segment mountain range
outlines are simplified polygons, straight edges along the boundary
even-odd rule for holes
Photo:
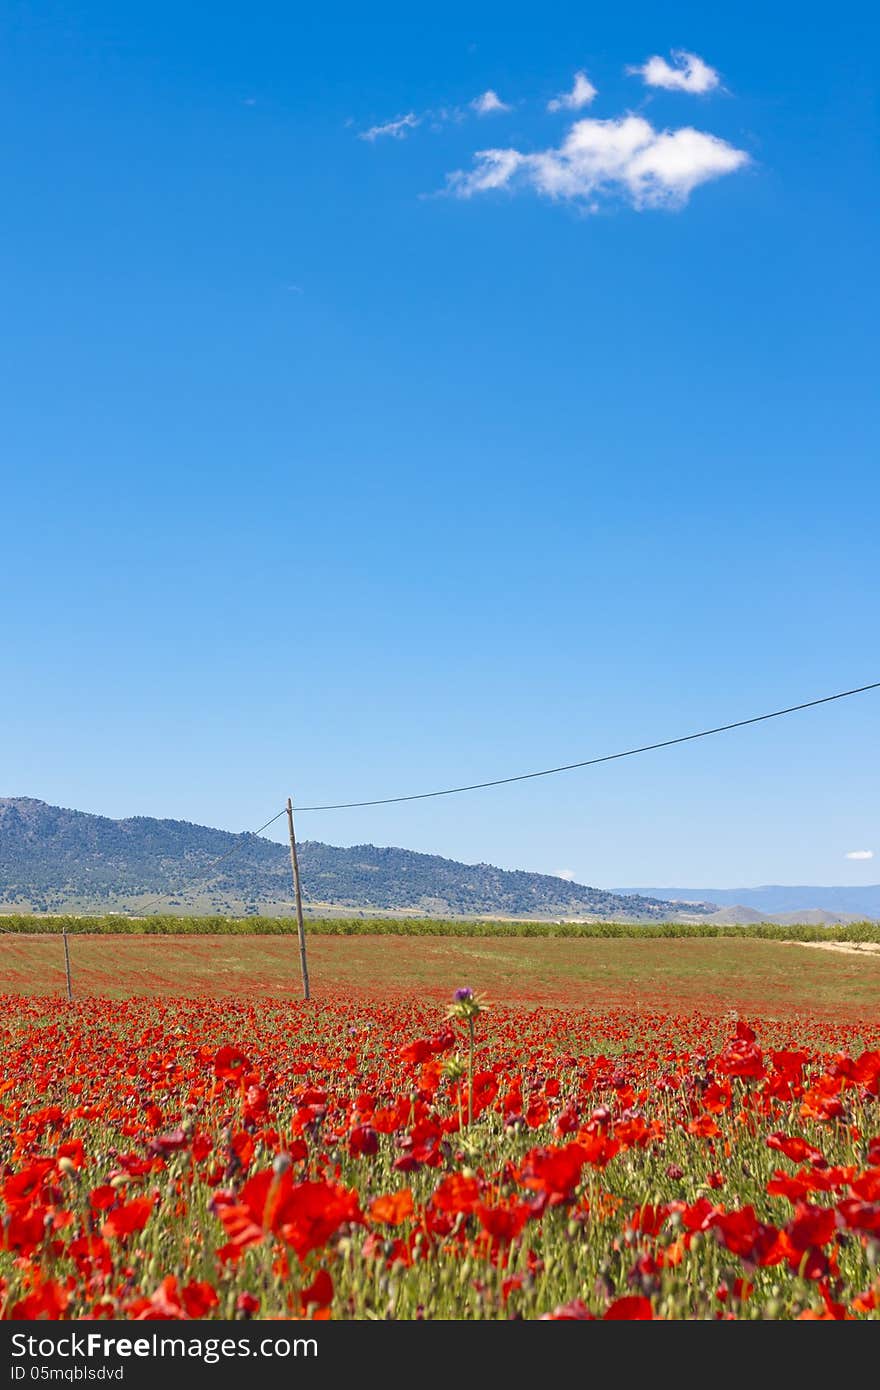
[[[257,836],[242,836],[183,821],[135,817],[118,820],[53,806],[31,797],[0,798],[0,911],[160,912],[276,915],[291,911],[290,861],[287,846]],[[485,864],[472,865],[403,849],[362,845],[346,848],[304,840],[298,847],[305,903],[314,911],[378,911],[438,915],[659,920],[683,913],[681,907],[642,895],[621,895],[544,874],[504,870]],[[703,917],[712,909],[697,905],[686,909],[687,918]]]
[[[710,902],[727,909],[741,909],[754,914],[753,920],[796,914],[799,921],[809,920],[804,913],[818,914],[836,918],[880,918],[880,884],[859,886],[783,885],[768,885],[750,888],[630,888],[612,889],[614,893],[656,896],[687,904]]]
[[[286,845],[254,835],[243,836],[179,820],[134,817],[118,820],[62,808],[28,797],[0,798],[0,911],[53,912],[194,913],[285,915],[292,911],[289,854]],[[595,888],[550,875],[469,864],[399,848],[368,845],[341,847],[305,840],[298,845],[305,904],[311,914],[374,912],[441,916],[520,917],[537,919],[698,920],[735,923],[769,920],[826,923],[880,917],[880,885],[853,887],[767,885],[759,888]]]

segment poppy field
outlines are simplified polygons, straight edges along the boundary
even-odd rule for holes
[[[0,1303],[6,1319],[818,1319],[877,1318],[880,1293],[880,1025],[826,1016],[741,1017],[719,1010],[494,1005],[464,985],[438,1000],[378,991],[372,998],[341,993],[311,1004],[279,999],[61,998],[18,994],[2,998],[0,1105]]]

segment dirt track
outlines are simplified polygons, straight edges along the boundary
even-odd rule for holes
[[[828,941],[828,942],[815,941],[811,942],[786,942],[781,944],[800,946],[828,951],[832,951],[846,954],[869,955],[875,955],[880,954],[880,943],[873,943],[869,942],[859,943]]]

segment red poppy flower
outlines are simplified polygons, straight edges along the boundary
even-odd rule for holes
[[[733,1077],[745,1079],[761,1079],[766,1073],[761,1049],[753,1039],[738,1033],[737,1037],[730,1042],[714,1062],[715,1069]]]
[[[811,1247],[821,1247],[828,1243],[835,1234],[837,1225],[834,1209],[823,1208],[805,1203],[798,1203],[795,1215],[785,1228],[785,1233],[789,1243],[794,1250],[801,1252]]]
[[[369,1216],[372,1221],[393,1226],[398,1225],[413,1215],[414,1207],[411,1189],[405,1188],[396,1193],[377,1197],[371,1202],[369,1209]]]
[[[853,1179],[850,1185],[853,1194],[867,1202],[875,1202],[880,1200],[880,1167],[867,1170],[862,1176]]]
[[[332,1302],[334,1292],[333,1281],[330,1275],[325,1269],[321,1269],[311,1284],[302,1291],[301,1298],[302,1308],[307,1310],[311,1307],[323,1308],[329,1306]]]
[[[507,1244],[519,1235],[532,1213],[530,1208],[525,1204],[490,1206],[480,1203],[474,1208],[480,1224],[492,1239]]]
[[[631,1230],[642,1234],[656,1236],[662,1229],[671,1213],[672,1204],[665,1204],[655,1205],[647,1203],[636,1209],[627,1221],[627,1228]]]
[[[359,1125],[351,1130],[349,1137],[349,1153],[354,1157],[374,1156],[378,1150],[378,1136],[376,1130],[368,1125]]]
[[[480,1185],[475,1178],[452,1174],[443,1179],[431,1198],[431,1205],[438,1211],[454,1214],[468,1214],[474,1211],[480,1199]]]
[[[497,1079],[492,1072],[483,1070],[475,1072],[473,1086],[473,1113],[476,1118],[495,1100],[499,1090]],[[466,1113],[468,1107],[468,1092],[466,1087],[463,1094],[463,1109]]]
[[[759,1222],[753,1206],[749,1205],[737,1211],[716,1214],[711,1223],[721,1241],[730,1251],[751,1264],[763,1266],[778,1264],[784,1257],[784,1250],[780,1245],[779,1232],[775,1227]]]
[[[592,1133],[582,1130],[578,1135],[577,1144],[584,1157],[584,1161],[597,1168],[604,1168],[620,1150],[620,1145],[618,1141],[602,1131]]]
[[[569,1134],[577,1132],[579,1125],[579,1112],[573,1103],[569,1102],[559,1114],[556,1121],[555,1130],[557,1137],[563,1137]]]
[[[136,1199],[111,1211],[102,1225],[102,1233],[105,1238],[121,1238],[142,1231],[154,1209],[154,1201],[150,1196]]]
[[[23,1169],[5,1179],[2,1190],[3,1199],[10,1208],[29,1204],[37,1197],[44,1179],[55,1168],[52,1159],[33,1162]]]
[[[219,1297],[212,1285],[204,1281],[191,1281],[181,1290],[181,1301],[188,1317],[192,1319],[204,1319],[211,1310],[219,1306]]]
[[[410,1155],[416,1163],[424,1163],[435,1167],[440,1161],[440,1143],[443,1137],[443,1132],[439,1125],[428,1119],[423,1119],[414,1126],[410,1136],[411,1140]]]
[[[218,1049],[214,1059],[214,1073],[218,1078],[226,1080],[240,1080],[250,1068],[250,1063],[246,1055],[237,1047],[230,1045],[225,1045]]]
[[[841,1117],[844,1112],[844,1106],[840,1097],[843,1081],[843,1077],[826,1075],[822,1077],[803,1094],[800,1110],[801,1115],[806,1118],[827,1121]]]
[[[25,1255],[31,1254],[42,1244],[46,1231],[43,1211],[36,1209],[29,1210],[12,1208],[0,1228],[0,1249],[16,1250]]]
[[[880,1203],[872,1203],[860,1201],[856,1199],[843,1199],[837,1203],[836,1209],[841,1220],[848,1228],[875,1235],[880,1233]]]
[[[104,1239],[98,1236],[82,1235],[67,1243],[66,1254],[73,1260],[82,1279],[87,1280],[96,1274],[106,1278],[111,1274],[113,1267],[113,1254],[111,1248]]]
[[[46,1279],[39,1275],[35,1279],[31,1292],[11,1307],[5,1315],[12,1320],[34,1320],[38,1319],[57,1320],[63,1317],[70,1302],[70,1294],[58,1280]]]
[[[808,1194],[809,1188],[801,1178],[787,1174],[780,1170],[775,1170],[773,1178],[766,1183],[767,1195],[784,1197],[793,1202],[803,1200]]]
[[[113,1207],[119,1199],[120,1194],[118,1189],[109,1184],[105,1184],[89,1192],[88,1197],[89,1203],[94,1211],[106,1211]]]
[[[66,1141],[59,1145],[56,1156],[58,1159],[65,1158],[69,1160],[77,1170],[81,1169],[85,1162],[85,1149],[82,1139],[76,1139]]]
[[[337,1184],[324,1181],[293,1182],[289,1168],[279,1175],[270,1170],[257,1174],[242,1189],[240,1202],[218,1205],[218,1213],[234,1249],[241,1250],[259,1240],[264,1232],[271,1232],[293,1247],[301,1261],[311,1250],[322,1247],[344,1224],[363,1224],[364,1218],[359,1207],[356,1193]]]
[[[810,1054],[804,1051],[786,1050],[777,1050],[770,1053],[774,1069],[786,1082],[798,1084],[802,1078],[804,1067],[810,1059]]]
[[[603,1320],[653,1320],[653,1312],[650,1300],[642,1296],[623,1296],[612,1303],[603,1316]]]
[[[689,1232],[703,1231],[709,1229],[717,1215],[722,1214],[722,1209],[712,1203],[705,1197],[701,1197],[694,1203],[684,1208],[681,1213],[682,1223]]]
[[[700,1102],[703,1110],[711,1114],[719,1114],[729,1109],[732,1101],[732,1090],[729,1081],[713,1082],[703,1091]]]
[[[808,1161],[812,1163],[824,1161],[822,1153],[800,1136],[787,1136],[781,1133],[773,1133],[768,1136],[766,1143],[768,1147],[779,1151],[794,1162],[801,1162]]]
[[[543,1096],[536,1096],[530,1102],[526,1111],[525,1117],[527,1125],[531,1128],[539,1128],[547,1123],[550,1114],[548,1102]]]
[[[533,1149],[526,1154],[519,1170],[519,1179],[523,1186],[545,1194],[552,1206],[571,1197],[580,1183],[582,1170],[586,1160],[584,1147],[577,1141],[565,1145]]]
[[[237,1159],[242,1168],[247,1168],[255,1152],[255,1145],[254,1136],[245,1131],[240,1131],[233,1135],[230,1141],[230,1149]]]
[[[721,1131],[715,1119],[710,1114],[703,1114],[688,1123],[687,1129],[690,1134],[703,1138],[711,1138],[719,1136]]]

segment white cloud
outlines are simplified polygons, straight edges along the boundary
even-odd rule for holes
[[[572,125],[560,146],[528,155],[512,148],[477,151],[473,170],[459,170],[447,176],[448,191],[464,199],[483,192],[504,188],[528,187],[548,198],[586,202],[592,208],[599,196],[624,196],[634,207],[682,207],[696,186],[746,166],[750,156],[717,137],[688,127],[658,132],[642,117],[630,115],[610,120],[581,119]]]
[[[695,94],[703,94],[717,87],[720,80],[718,72],[712,68],[696,55],[683,50],[674,50],[672,54],[673,64],[658,55],[651,56],[642,66],[631,66],[627,70],[630,74],[642,76],[645,85],[670,90],[677,90]]]
[[[502,101],[494,90],[489,89],[473,100],[469,105],[481,116],[507,112],[512,108]]]
[[[870,850],[854,850],[856,851],[847,852],[845,857],[850,860],[871,860],[874,856],[874,852]]]
[[[597,94],[597,90],[583,71],[578,71],[575,75],[571,93],[561,94],[547,103],[547,110],[553,112],[564,110],[579,110],[591,104]]]
[[[565,869],[556,871],[555,876],[569,882],[574,881],[575,877],[574,871]]]
[[[399,139],[405,138],[407,130],[417,127],[420,123],[421,118],[412,111],[394,120],[370,128],[360,133],[358,138],[371,142],[382,136],[388,136]]]

